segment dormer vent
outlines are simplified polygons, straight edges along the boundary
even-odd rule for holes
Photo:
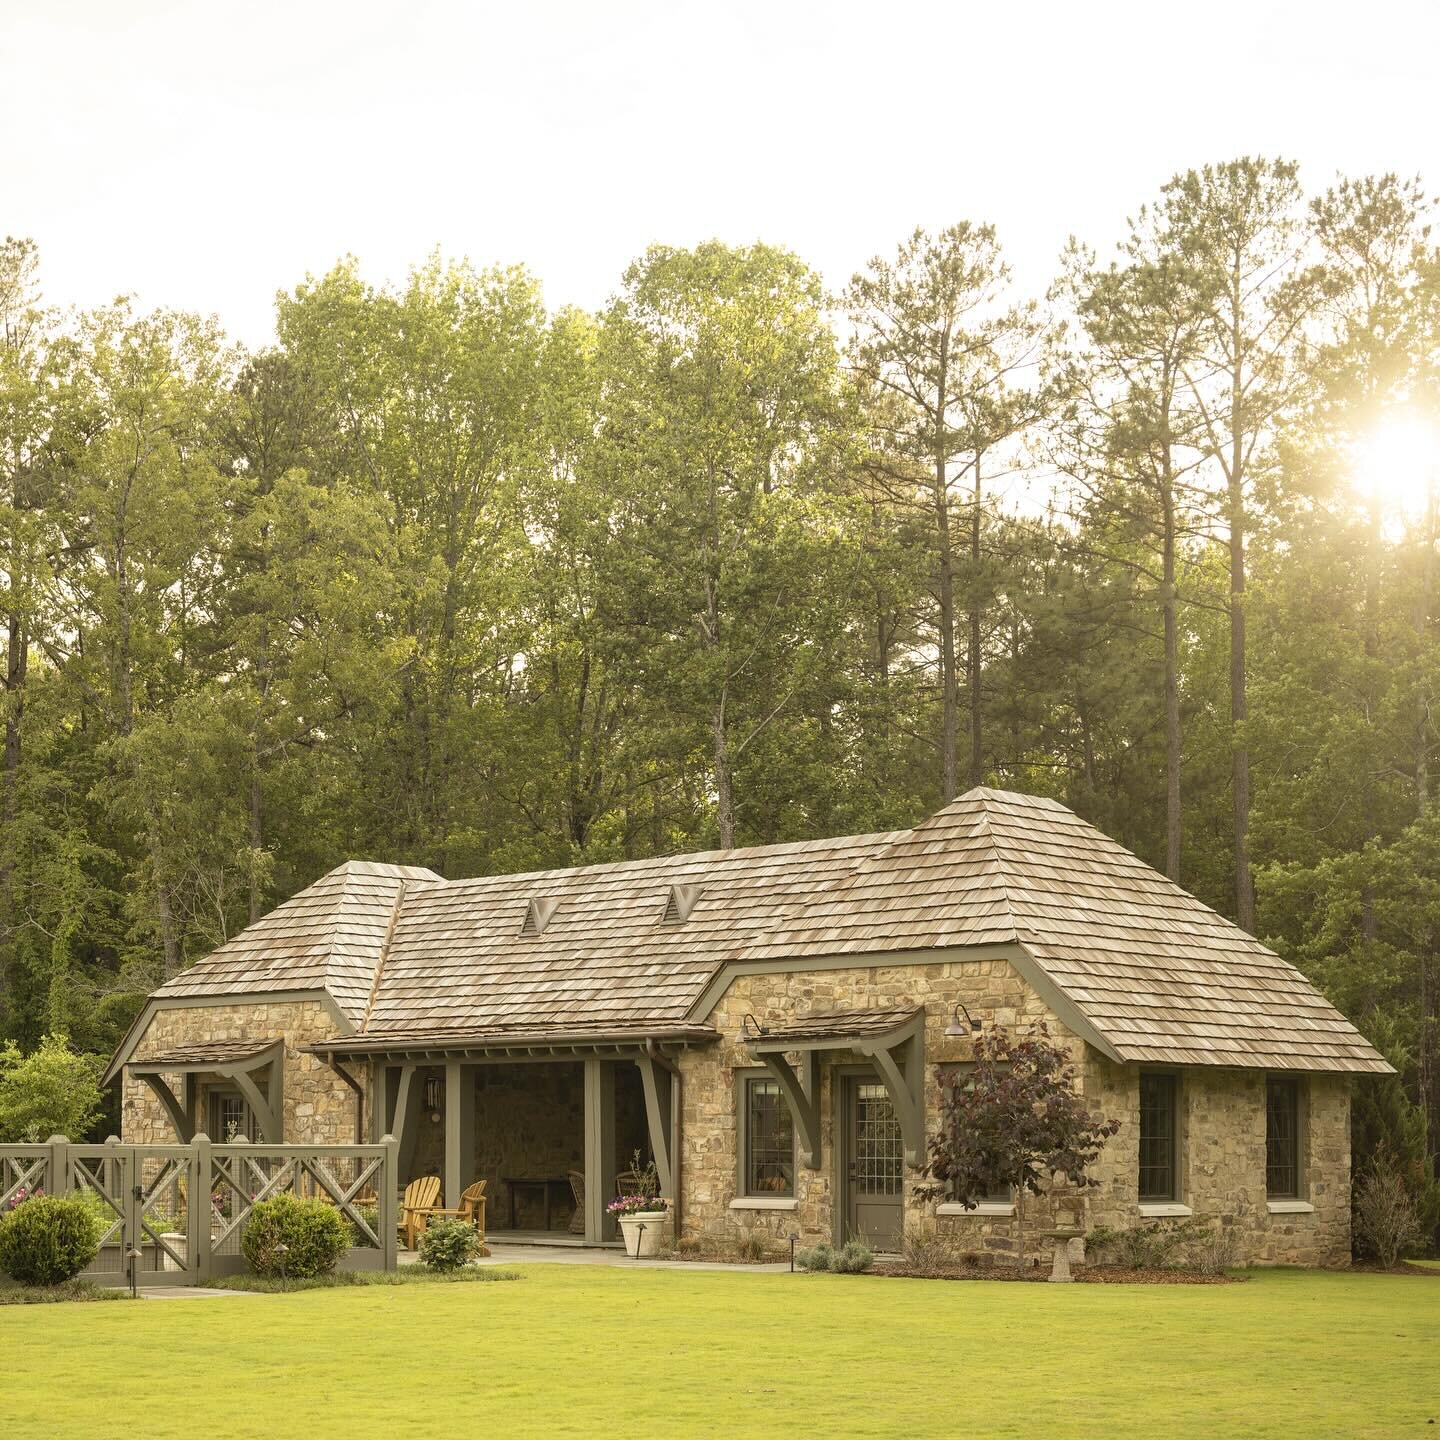
[[[702,887],[697,884],[683,884],[677,883],[670,886],[663,918],[665,923],[681,923],[687,920],[701,894]]]
[[[538,935],[543,932],[558,908],[559,902],[557,898],[533,898],[529,901],[521,931],[522,935]]]

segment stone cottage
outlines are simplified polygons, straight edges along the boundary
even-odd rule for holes
[[[1293,967],[1053,800],[976,788],[910,831],[452,881],[424,869],[352,861],[331,872],[154,993],[116,1054],[109,1073],[122,1081],[124,1139],[153,1142],[195,1135],[336,1143],[396,1136],[401,1175],[440,1174],[448,1205],[476,1177],[489,1181],[491,1232],[608,1244],[617,1174],[652,1159],[681,1236],[735,1237],[756,1228],[809,1241],[859,1234],[892,1249],[907,1225],[936,1223],[967,1251],[1010,1246],[1016,1197],[999,1193],[973,1209],[916,1198],[917,1171],[939,1119],[943,1086],[963,1074],[977,1031],[1047,1029],[1071,1054],[1089,1107],[1121,1122],[1097,1166],[1098,1188],[1026,1201],[1027,1230],[1046,1220],[1127,1227],[1160,1216],[1214,1217],[1236,1235],[1236,1260],[1258,1263],[1344,1264],[1350,1248],[1349,1090],[1355,1076],[1388,1071],[1387,1063]]]

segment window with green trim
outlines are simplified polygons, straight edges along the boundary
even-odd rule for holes
[[[1273,1199],[1297,1199],[1300,1195],[1299,1084],[1295,1077],[1272,1076],[1267,1079],[1266,1121],[1266,1194]]]
[[[793,1116],[777,1081],[765,1076],[749,1076],[744,1079],[742,1101],[743,1156],[741,1170],[744,1195],[755,1197],[785,1198],[794,1196],[795,1148]]]
[[[1179,1199],[1177,1102],[1178,1088],[1177,1077],[1172,1073],[1141,1072],[1139,1084],[1139,1199],[1143,1202],[1167,1202]]]

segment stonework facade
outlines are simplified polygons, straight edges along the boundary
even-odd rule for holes
[[[336,1036],[340,1027],[324,1001],[309,999],[283,1002],[158,1008],[138,1040],[133,1057],[137,1061],[194,1046],[217,1042],[251,1040],[258,1043],[284,1036],[285,1046],[281,1075],[283,1138],[318,1143],[352,1144],[356,1137],[356,1096],[321,1058],[302,1052],[300,1047]],[[122,1138],[139,1143],[174,1143],[177,1137],[163,1106],[148,1085],[125,1071],[122,1095]],[[211,1124],[213,1086],[202,1081],[197,1086],[195,1113],[191,1117],[198,1130],[207,1132]],[[180,1095],[179,1077],[170,1077],[171,1090]],[[224,1141],[224,1135],[210,1135],[211,1140]]]
[[[682,1237],[730,1242],[755,1231],[808,1243],[844,1238],[846,1219],[840,1168],[840,1078],[868,1064],[860,1055],[826,1050],[821,1068],[820,1151],[815,1168],[795,1168],[793,1197],[741,1196],[738,1112],[740,1083],[757,1065],[741,1034],[747,1015],[761,1024],[790,1022],[803,1015],[924,1007],[924,1090],[926,1134],[935,1134],[941,1116],[941,1068],[974,1058],[970,1039],[944,1033],[958,1001],[983,1025],[1028,1034],[1042,1024],[1071,1057],[1089,1108],[1122,1123],[1094,1168],[1098,1186],[1082,1191],[1066,1188],[1025,1201],[1026,1234],[1058,1226],[1131,1228],[1151,1217],[1138,1197],[1139,1066],[1112,1063],[1068,1029],[1003,957],[922,962],[770,971],[740,974],[704,1018],[720,1039],[679,1054],[678,1204]],[[1350,1256],[1349,1085],[1344,1075],[1313,1074],[1300,1077],[1301,1182],[1296,1200],[1274,1203],[1266,1195],[1266,1072],[1191,1065],[1177,1071],[1179,1170],[1176,1205],[1233,1235],[1232,1263],[1343,1265]],[[338,1033],[333,1013],[319,1000],[157,1009],[135,1048],[135,1060],[209,1042],[285,1037],[282,1108],[285,1140],[347,1144],[355,1139],[356,1097],[323,1061],[299,1048]],[[500,1183],[505,1176],[562,1176],[585,1163],[583,1084],[578,1062],[484,1065],[475,1070],[476,1174],[491,1181],[490,1226],[497,1229],[509,1208]],[[938,1227],[962,1253],[1012,1252],[1016,1217],[1002,1201],[962,1214],[915,1197],[916,1173],[905,1171],[903,1225]],[[123,1095],[124,1139],[144,1142],[174,1140],[166,1113],[147,1087],[126,1074]],[[617,1159],[626,1167],[632,1143],[647,1135],[637,1077],[616,1090]],[[424,1113],[408,1167],[415,1174],[441,1169],[445,1129]],[[210,1110],[203,1084],[195,1107],[198,1128],[207,1129]],[[522,1204],[519,1225],[533,1228],[540,1219]]]
[[[707,1019],[722,1035],[718,1045],[682,1056],[684,1120],[680,1144],[683,1235],[725,1241],[754,1230],[807,1243],[846,1238],[839,1168],[839,1078],[861,1058],[827,1052],[821,1070],[821,1152],[817,1169],[796,1168],[793,1201],[740,1196],[738,1081],[756,1065],[740,1036],[746,1014],[762,1024],[809,1013],[925,1006],[925,1132],[935,1134],[940,1118],[942,1068],[974,1057],[969,1039],[944,1035],[957,1000],[981,1023],[1024,1033],[1044,1023],[1052,1039],[1070,1054],[1090,1109],[1122,1123],[1094,1168],[1098,1186],[1081,1191],[1067,1186],[1025,1201],[1024,1223],[1028,1237],[1048,1228],[1131,1228],[1153,1217],[1138,1198],[1139,1067],[1115,1065],[1070,1032],[1003,959],[745,975],[734,982]],[[1186,1211],[1232,1234],[1233,1264],[1344,1265],[1350,1257],[1349,1084],[1344,1076],[1312,1075],[1301,1078],[1301,1186],[1298,1200],[1271,1203],[1266,1196],[1266,1076],[1264,1072],[1186,1066],[1179,1074],[1180,1193],[1168,1212]],[[904,1225],[937,1227],[962,1253],[1011,1252],[1016,1241],[1013,1208],[999,1203],[960,1213],[914,1196],[916,1176],[906,1172]]]

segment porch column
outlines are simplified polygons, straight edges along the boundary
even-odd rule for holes
[[[611,1063],[593,1059],[584,1061],[585,1236],[588,1243],[598,1243],[612,1236],[615,1222],[605,1212],[616,1170],[615,1099],[614,1071]]]
[[[370,1135],[373,1143],[379,1143],[384,1136],[393,1133],[393,1120],[390,1109],[390,1069],[382,1058],[372,1061],[370,1065],[371,1090],[370,1111]]]
[[[422,1087],[414,1083],[417,1066],[411,1062],[401,1065],[395,1097],[393,1119],[389,1131],[397,1140],[397,1182],[402,1188],[411,1171],[417,1127],[416,1119]]]
[[[467,1177],[474,1164],[475,1139],[474,1130],[474,1072],[457,1060],[450,1060],[446,1062],[444,1204],[448,1208],[458,1208],[463,1189],[471,1182]]]

